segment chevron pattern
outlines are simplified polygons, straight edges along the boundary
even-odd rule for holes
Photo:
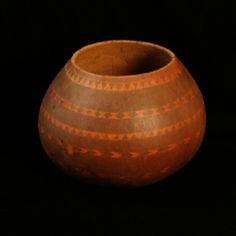
[[[49,90],[49,96],[52,97],[55,102],[59,105],[66,109],[74,112],[78,112],[80,114],[84,116],[94,117],[99,119],[118,120],[123,120],[141,118],[152,117],[156,117],[168,112],[169,112],[182,106],[190,102],[195,98],[196,98],[199,93],[198,89],[197,88],[190,90],[185,94],[179,98],[175,99],[175,100],[160,107],[147,109],[130,111],[118,112],[111,112],[101,111],[84,107],[76,104],[71,103],[67,101],[61,96],[58,94],[53,86],[51,86]]]
[[[154,149],[144,150],[143,152],[137,151],[128,152],[110,151],[106,151],[84,147],[82,147],[72,146],[72,145],[67,143],[67,144],[59,138],[55,136],[51,133],[46,131],[46,128],[42,125],[39,124],[39,130],[41,134],[47,134],[43,136],[45,136],[55,144],[65,151],[69,156],[74,156],[78,155],[78,157],[85,156],[93,156],[98,158],[103,157],[108,157],[113,159],[126,158],[135,159],[137,158],[148,157],[148,158],[164,154],[169,152],[176,151],[177,149],[189,144],[197,139],[201,133],[201,131],[196,131],[194,136],[189,137],[185,137],[185,138],[176,143],[170,143],[164,146],[161,146]],[[187,142],[185,141],[188,140]]]
[[[152,130],[135,132],[129,133],[108,133],[98,132],[80,129],[69,125],[64,123],[57,118],[55,117],[46,110],[43,104],[42,104],[40,109],[43,116],[43,117],[56,127],[72,135],[74,135],[82,137],[86,137],[94,139],[105,140],[115,141],[126,140],[139,139],[143,139],[165,135],[172,132],[176,131],[192,123],[196,120],[203,114],[204,110],[200,108],[191,116],[183,120],[177,121],[177,122],[166,127],[161,128]]]

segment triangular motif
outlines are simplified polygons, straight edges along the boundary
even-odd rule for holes
[[[130,85],[130,83],[126,83],[124,84],[127,91],[128,89],[129,91]]]

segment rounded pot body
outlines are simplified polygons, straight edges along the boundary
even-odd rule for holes
[[[189,72],[173,53],[167,49],[150,43],[122,40],[113,40],[89,45],[77,51],[56,76],[46,92],[41,105],[38,124],[41,141],[46,152],[53,162],[68,173],[90,182],[117,185],[131,187],[136,187],[154,183],[166,177],[181,168],[194,156],[202,141],[204,134],[206,119],[203,99],[198,87]]]

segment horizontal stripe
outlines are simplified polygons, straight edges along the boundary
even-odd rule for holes
[[[150,130],[137,132],[127,133],[108,133],[91,131],[77,128],[64,123],[48,112],[42,104],[41,106],[41,112],[45,119],[51,122],[54,126],[59,128],[64,131],[69,133],[70,134],[82,137],[86,137],[94,139],[104,140],[117,141],[124,140],[143,139],[155,137],[164,135],[178,130],[184,127],[189,125],[199,118],[203,112],[203,108],[200,108],[193,114],[189,117],[179,121],[166,127]]]
[[[150,78],[144,76],[146,75],[144,74],[142,79],[132,80],[127,79],[122,81],[114,79],[106,80],[98,80],[97,78],[93,78],[92,76],[88,77],[84,75],[85,76],[81,76],[77,69],[70,63],[72,62],[68,62],[65,66],[64,69],[68,78],[75,83],[85,87],[91,88],[97,90],[111,91],[118,92],[137,90],[139,90],[152,87],[157,87],[171,82],[180,78],[183,70],[182,66],[176,63],[175,67],[171,70],[165,71],[160,71],[156,76],[150,75]]]
[[[183,148],[185,145],[189,145],[191,143],[195,143],[201,134],[201,131],[196,131],[193,136],[187,136],[180,140],[179,142],[171,143],[154,148],[145,150],[145,151],[134,150],[126,152],[119,151],[115,150],[111,151],[107,151],[96,149],[90,147],[78,146],[73,146],[72,144],[66,143],[56,136],[51,133],[46,131],[46,128],[42,125],[39,124],[39,130],[42,136],[43,136],[50,140],[55,144],[67,152],[68,155],[79,156],[85,156],[87,155],[96,157],[100,158],[101,157],[105,157],[117,159],[126,157],[136,159],[136,158],[145,157],[149,157],[158,156],[169,152],[174,151],[179,148]]]
[[[140,90],[128,91],[121,93],[116,93],[109,91],[96,90],[78,85],[67,79],[63,69],[58,75],[51,85],[56,89],[57,94],[70,103],[74,103],[81,107],[85,107],[92,110],[97,110],[103,112],[119,112],[137,110],[150,109],[164,105],[171,102],[176,99],[185,95],[185,93],[191,89],[195,90],[196,84],[188,77],[183,74],[180,79],[172,82],[161,87],[154,87],[146,89]],[[46,97],[48,98],[51,95],[47,93]]]
[[[178,98],[177,98],[173,101],[159,107],[156,107],[145,109],[129,111],[119,112],[114,112],[116,111],[110,112],[104,111],[88,108],[68,101],[58,94],[53,86],[51,86],[49,90],[49,96],[53,98],[56,103],[61,105],[64,108],[68,110],[73,111],[80,114],[80,115],[92,117],[99,119],[122,120],[132,119],[136,119],[150,117],[157,117],[165,113],[167,113],[184,105],[188,103],[195,98],[197,94],[199,94],[197,87],[195,87],[187,92],[182,96]]]

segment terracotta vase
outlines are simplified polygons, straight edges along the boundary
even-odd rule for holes
[[[203,139],[206,121],[204,101],[197,85],[187,70],[174,54],[168,49],[151,43],[125,40],[113,40],[92,44],[77,51],[61,70],[51,84],[42,102],[38,122],[41,141],[46,152],[53,162],[68,173],[90,182],[131,187],[136,187],[154,183],[170,175],[182,167],[191,159],[198,149]]]

